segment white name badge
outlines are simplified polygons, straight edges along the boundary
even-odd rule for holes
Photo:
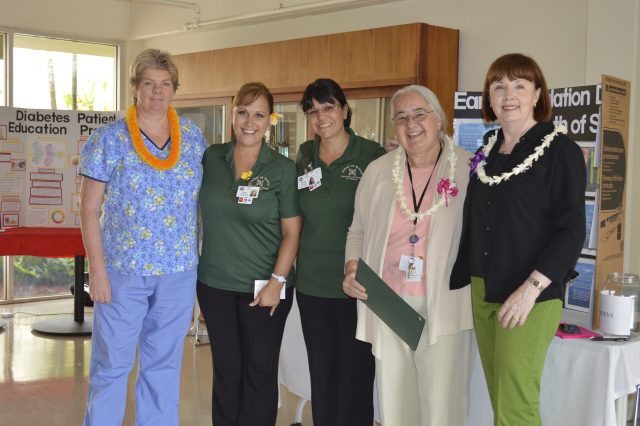
[[[266,286],[269,280],[255,280],[254,283],[254,299],[258,295],[261,290]],[[283,285],[280,294],[280,299],[283,300],[286,298],[286,285]]]
[[[322,171],[320,167],[318,167],[308,173],[310,179],[312,178],[317,181],[320,181],[322,178]]]
[[[317,180],[312,177],[310,177],[309,181],[309,185],[308,187],[311,192],[321,186],[321,181],[322,180],[318,179]]]
[[[298,177],[298,186],[297,186],[299,190],[302,189],[307,188],[309,185],[308,178],[308,174],[304,174],[304,175]]]
[[[239,186],[237,190],[236,197],[241,198],[257,198],[259,194],[260,190],[260,187],[256,186]]]
[[[402,255],[400,261],[399,265],[399,269],[405,273],[405,277],[406,281],[411,282],[420,282],[421,280],[424,265],[424,261],[421,257],[417,256],[412,256]]]
[[[312,191],[321,185],[322,173],[321,168],[318,167],[311,171],[299,177],[298,178],[298,189],[302,189],[307,188]]]

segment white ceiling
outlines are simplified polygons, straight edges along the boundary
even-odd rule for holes
[[[209,29],[220,29],[250,25],[328,13],[395,2],[403,0],[326,0],[322,1],[312,0],[254,0],[222,1],[203,0],[194,2],[175,0],[117,0],[131,3],[132,16],[143,18],[138,20],[140,25],[132,23],[132,40],[138,40],[196,30]]]

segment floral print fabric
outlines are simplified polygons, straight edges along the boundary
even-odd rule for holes
[[[120,120],[94,131],[82,149],[79,174],[106,183],[101,226],[102,243],[107,271],[121,274],[142,276],[161,275],[191,270],[197,266],[198,248],[197,204],[202,177],[202,158],[206,145],[200,129],[188,119],[180,118],[182,147],[177,166],[165,171],[154,169],[143,162],[134,150],[125,120]],[[166,158],[169,152],[171,141],[161,151],[144,135],[144,144],[157,158]]]

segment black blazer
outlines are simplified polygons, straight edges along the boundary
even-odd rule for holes
[[[470,284],[470,211],[480,208],[486,209],[487,224],[472,235],[482,235],[481,241],[473,245],[483,248],[481,253],[474,253],[482,258],[487,302],[503,303],[526,279],[533,270],[537,270],[553,281],[541,294],[537,302],[563,297],[566,280],[571,276],[584,242],[586,231],[585,207],[586,169],[584,157],[580,147],[564,134],[558,134],[544,153],[528,170],[496,185],[490,186],[484,191],[478,191],[479,185],[485,185],[475,176],[470,179],[464,206],[462,231],[459,252],[451,274],[450,289],[458,289]],[[533,153],[544,137],[553,131],[554,125],[549,122],[535,124],[516,144],[505,167],[508,172]],[[501,129],[498,134],[498,140],[489,154],[485,168],[487,175],[500,174],[500,170],[492,172],[491,167],[504,138]],[[489,131],[484,138],[485,145],[493,131]]]

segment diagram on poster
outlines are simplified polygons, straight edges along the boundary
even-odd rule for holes
[[[42,167],[65,168],[65,161],[66,141],[44,141],[36,140],[31,142],[30,147],[30,165],[34,167]]]
[[[0,107],[0,215],[2,227],[32,226],[45,227],[76,227],[80,225],[79,208],[79,197],[81,178],[78,173],[78,165],[81,149],[97,123],[106,124],[124,116],[121,112],[95,112],[34,110]]]

